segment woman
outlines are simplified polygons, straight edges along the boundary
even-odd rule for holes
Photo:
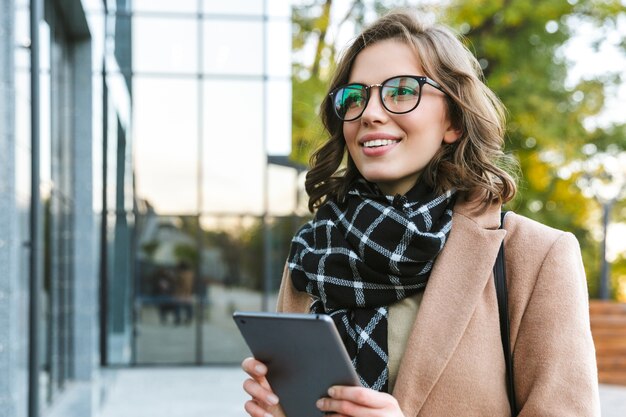
[[[589,324],[586,284],[579,246],[573,235],[556,230],[513,213],[507,214],[504,230],[499,229],[501,205],[515,197],[515,180],[501,167],[508,162],[503,154],[504,108],[482,81],[480,68],[475,58],[447,28],[423,23],[408,13],[396,12],[379,19],[356,39],[341,59],[320,115],[331,137],[313,156],[306,184],[315,218],[295,235],[279,295],[278,310],[292,312],[323,312],[333,316],[364,387],[332,387],[317,407],[333,416],[510,416],[498,310],[492,270],[500,244],[505,240],[511,344],[514,361],[515,393],[521,416],[599,416],[596,363]],[[243,383],[245,391],[253,397],[244,408],[253,417],[283,416],[278,399],[265,378],[267,367],[250,357],[241,366],[252,377]],[[346,169],[340,168],[347,150]]]

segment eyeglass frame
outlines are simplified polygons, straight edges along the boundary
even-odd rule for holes
[[[343,122],[355,121],[361,117],[368,105],[371,97],[370,90],[374,87],[378,87],[382,106],[387,111],[393,114],[406,114],[416,109],[421,101],[422,89],[425,84],[429,85],[444,93],[446,96],[450,96],[448,94],[439,83],[426,76],[408,75],[396,75],[385,80],[381,83],[369,85],[361,83],[350,83],[339,86],[332,90],[328,95],[330,96],[334,114]],[[415,106],[410,109],[410,110],[398,112],[388,109],[382,95],[382,87],[389,81],[398,78],[404,78],[411,78],[417,81],[419,86],[419,94]],[[335,94],[340,90],[349,86],[360,86],[364,88],[366,92],[366,102],[358,116],[350,119],[343,119],[338,113],[335,104]]]

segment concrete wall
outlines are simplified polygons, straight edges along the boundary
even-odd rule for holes
[[[23,44],[28,30],[28,4],[14,0],[0,0],[0,417],[28,417],[28,359],[29,253],[30,167],[32,158],[30,144],[30,99],[28,59],[29,52]],[[98,263],[96,225],[93,200],[94,175],[93,164],[93,131],[99,129],[97,116],[93,112],[94,97],[93,84],[99,82],[92,72],[92,40],[80,0],[64,0],[56,3],[64,17],[71,19],[63,29],[68,34],[73,78],[71,84],[73,106],[71,110],[72,130],[70,168],[72,183],[71,267],[73,297],[63,309],[70,312],[71,329],[67,345],[72,353],[69,366],[70,376],[63,390],[55,395],[51,403],[46,402],[46,393],[40,389],[41,417],[89,417],[97,414],[100,396],[98,342]],[[41,344],[46,343],[44,327],[39,331]],[[22,31],[16,35],[18,25]],[[41,305],[43,314],[46,307]]]
[[[0,0],[0,417],[25,417],[27,410],[27,342],[25,328],[28,296],[27,285],[23,281],[24,273],[20,255],[24,254],[23,236],[21,236],[24,212],[20,213],[17,201],[16,180],[15,89],[14,62],[14,50],[16,42],[14,34],[15,12],[13,0]]]

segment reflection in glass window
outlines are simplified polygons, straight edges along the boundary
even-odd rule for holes
[[[267,81],[267,120],[266,129],[268,141],[267,144],[267,150],[269,155],[289,155],[291,151],[291,84],[290,80]]]
[[[270,77],[290,77],[292,69],[291,54],[284,51],[291,51],[292,29],[292,25],[290,21],[273,21],[269,20],[267,27],[267,43],[268,53],[267,72]]]
[[[226,14],[249,15],[259,15],[263,14],[263,5],[264,1],[260,0],[203,0],[203,9],[204,13],[215,14]],[[285,3],[289,3],[287,0]]]
[[[203,167],[204,198],[203,211],[243,213],[260,213],[262,209],[263,172],[264,168],[263,135],[263,90],[261,81],[225,81],[206,81],[204,87],[204,112],[203,117],[204,129],[203,146],[204,150]]]
[[[132,5],[135,12],[163,12],[186,13],[193,13],[197,12],[198,0],[178,0],[174,1],[170,0],[133,0]]]
[[[291,236],[304,220],[295,215],[302,178],[293,167],[266,165],[266,152],[276,155],[288,155],[291,147],[291,0],[186,0],[179,2],[136,0],[133,5],[134,45],[133,137],[135,142],[135,168],[138,200],[135,298],[137,335],[135,349],[137,363],[236,363],[249,353],[232,321],[232,312],[237,309],[274,310],[276,295]],[[271,217],[264,222],[265,192]],[[200,7],[197,15],[188,14],[195,7]]]
[[[207,284],[202,294],[207,299],[208,319],[203,329],[203,360],[208,363],[239,362],[249,354],[232,319],[232,313],[237,310],[257,311],[262,309],[263,301],[263,254],[261,250],[263,229],[260,217],[227,215],[225,216],[203,216],[200,221],[202,238],[201,259],[200,264],[201,280]],[[275,298],[275,293],[272,293],[272,302]]]
[[[137,193],[148,201],[159,213],[195,213],[197,209],[197,162],[198,120],[197,99],[198,89],[196,80],[134,77],[134,105],[135,119],[134,128],[136,147]]]
[[[204,53],[204,69],[205,73],[236,75],[261,75],[263,71],[263,25],[261,21],[221,21],[209,19],[203,21]]]
[[[269,213],[273,215],[283,215],[285,216],[294,214],[302,203],[299,193],[300,189],[298,173],[295,168],[281,166],[270,164],[268,168],[268,191],[269,195],[268,208]]]
[[[267,8],[266,13],[271,17],[280,17],[291,18],[292,1],[288,0],[267,0]]]
[[[131,332],[130,323],[130,306],[131,286],[134,264],[131,260],[132,231],[133,215],[128,203],[132,203],[132,189],[128,189],[128,183],[132,181],[132,174],[128,165],[130,156],[126,152],[129,144],[126,140],[127,136],[117,117],[112,113],[109,127],[107,171],[109,178],[107,182],[107,187],[114,192],[114,198],[107,199],[106,216],[107,265],[106,269],[108,298],[107,317],[108,322],[107,329],[108,333],[107,360],[109,364],[124,364],[129,362],[130,358],[128,347],[130,343],[129,338]]]
[[[73,234],[73,211],[74,185],[71,180],[74,165],[70,159],[73,155],[72,144],[75,139],[71,126],[74,101],[78,94],[72,87],[72,74],[74,69],[70,54],[71,46],[63,34],[63,29],[53,12],[48,22],[41,24],[40,57],[42,68],[40,78],[41,98],[40,142],[41,206],[42,212],[40,242],[41,253],[42,285],[40,318],[42,341],[40,353],[39,386],[42,401],[49,402],[61,392],[70,378],[70,365],[72,329],[71,289],[74,284],[74,254],[72,245],[75,238]]]
[[[161,18],[136,16],[133,20],[133,64],[135,72],[179,73],[188,74],[197,72],[197,21],[192,18]]]
[[[191,363],[196,360],[196,328],[204,319],[205,314],[200,310],[202,298],[197,295],[204,293],[205,288],[196,280],[195,273],[197,266],[198,256],[196,235],[198,228],[197,217],[189,216],[160,216],[148,209],[141,217],[137,229],[138,248],[136,262],[135,304],[137,337],[135,342],[136,350],[136,362],[140,364]]]

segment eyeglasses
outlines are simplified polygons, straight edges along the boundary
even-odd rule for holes
[[[439,84],[430,78],[423,76],[402,75],[393,77],[379,84],[374,84],[369,86],[359,83],[354,83],[338,87],[329,94],[332,99],[334,111],[338,118],[344,121],[352,121],[358,119],[363,113],[370,99],[370,91],[374,86],[379,88],[381,102],[386,110],[395,114],[402,114],[407,113],[413,110],[419,105],[421,98],[422,88],[424,84],[428,84],[437,89],[445,93],[445,92]]]

